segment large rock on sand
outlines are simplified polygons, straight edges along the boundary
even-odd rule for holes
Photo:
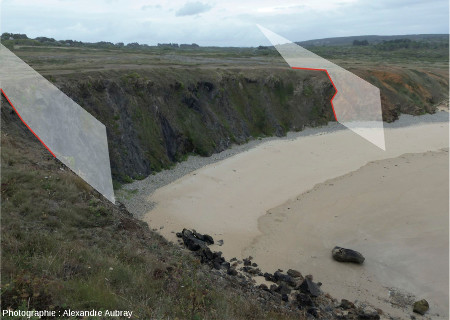
[[[415,302],[413,308],[413,312],[418,313],[422,315],[423,315],[427,312],[429,308],[429,304],[428,304],[427,300],[423,299],[422,300]]]
[[[333,248],[332,253],[333,258],[337,261],[342,262],[349,262],[361,264],[363,263],[365,259],[363,255],[360,253],[356,251],[336,246],[336,247]]]

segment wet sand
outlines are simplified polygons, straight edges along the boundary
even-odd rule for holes
[[[448,153],[442,152],[447,158],[447,172],[442,172],[442,165],[430,166],[430,182],[423,177],[410,181],[402,177],[419,175],[408,173],[406,165],[393,165],[388,174],[384,164],[369,164],[372,178],[366,178],[362,184],[374,190],[364,192],[364,188],[357,188],[350,195],[344,191],[336,200],[345,199],[339,212],[335,213],[334,205],[320,207],[336,195],[336,190],[328,191],[313,201],[307,213],[300,210],[303,206],[296,207],[299,196],[310,190],[311,195],[316,193],[315,186],[323,182],[347,175],[360,176],[359,169],[370,162],[399,157],[407,153],[421,153],[448,148],[448,122],[435,122],[401,125],[401,119],[398,126],[385,129],[387,151],[379,149],[348,130],[301,137],[291,140],[274,140],[259,145],[250,150],[196,170],[177,180],[156,190],[145,198],[146,202],[157,205],[143,217],[152,228],[165,227],[159,231],[170,240],[175,240],[175,232],[187,227],[211,234],[216,240],[223,239],[224,245],[213,249],[222,251],[226,258],[252,256],[264,271],[272,272],[279,268],[297,268],[304,273],[311,273],[320,281],[324,282],[323,288],[338,297],[358,297],[387,310],[388,304],[382,300],[388,298],[385,283],[396,279],[393,274],[382,270],[395,270],[416,275],[423,271],[423,260],[419,269],[402,257],[417,255],[415,250],[422,248],[427,261],[435,258],[437,251],[427,249],[429,244],[423,237],[433,239],[438,247],[448,246],[448,224],[438,223],[441,228],[437,234],[434,223],[442,216],[442,206],[434,205],[433,195],[446,201],[446,218],[448,218]],[[338,264],[331,260],[329,252],[333,245],[349,245],[368,256],[364,267]],[[311,230],[318,238],[307,241],[307,231],[291,230],[299,218],[307,219]],[[412,291],[425,282],[425,277],[416,279],[393,283],[395,287]],[[404,190],[415,185],[427,185],[430,192],[420,197],[416,194],[406,197]],[[374,189],[404,200],[394,201],[387,206]],[[378,185],[380,171],[395,178],[386,179],[392,183],[382,187]],[[352,211],[346,221],[338,216],[353,204]],[[400,226],[410,222],[415,233],[409,234]],[[434,261],[424,272],[435,274],[434,268],[441,269]],[[416,165],[423,166],[422,162],[430,163],[440,155],[427,158]],[[276,218],[286,210],[292,211],[286,219]],[[421,208],[420,214],[413,214],[410,208]],[[428,207],[425,221],[418,219]],[[404,245],[391,246],[393,239]],[[386,213],[397,223],[389,223]],[[437,302],[430,301],[435,312]],[[392,161],[413,161],[401,158]],[[378,253],[380,247],[384,247],[383,254]],[[323,265],[323,273],[316,265]],[[287,204],[297,209],[286,209]],[[399,239],[393,237],[399,231]],[[394,185],[396,180],[403,185]],[[445,281],[448,285],[448,270]],[[417,243],[417,248],[409,243]],[[443,280],[435,278],[434,282]],[[413,218],[404,214],[412,214]]]

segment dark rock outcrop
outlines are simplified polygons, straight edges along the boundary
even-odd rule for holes
[[[260,284],[258,287],[263,290],[265,291],[269,291],[269,289],[266,284]]]
[[[280,284],[274,291],[281,294],[289,294],[291,293],[291,289],[286,285],[284,284]]]
[[[210,245],[214,244],[214,241],[212,237],[206,234],[201,234],[197,232],[194,230],[192,230],[192,234],[198,239],[202,241],[208,243],[206,244]]]
[[[320,318],[320,310],[318,308],[312,307],[310,308],[308,308],[307,313],[312,315],[315,318]]]
[[[263,274],[264,277],[266,281],[276,282],[274,281],[276,281],[273,275],[269,273],[268,274],[267,272]]]
[[[237,271],[238,262],[236,258],[231,259],[233,265],[223,257],[221,252],[212,252],[208,246],[214,243],[212,237],[199,233],[194,230],[184,230],[176,235],[182,238],[184,245],[198,257],[201,263],[207,265],[219,275],[233,279],[237,285],[242,286],[253,292],[257,293],[260,301],[291,310],[302,312],[309,318],[328,319],[343,319],[354,320],[358,319],[377,320],[382,312],[366,305],[356,307],[354,303],[343,298],[340,304],[328,294],[323,294],[320,288],[321,282],[314,282],[311,275],[303,276],[298,270],[289,269],[285,275],[279,268],[273,275],[267,272],[263,274],[251,257],[243,258],[243,266]],[[266,284],[255,285],[255,281],[251,278],[257,275],[264,276],[266,281],[273,282],[270,286]],[[414,311],[422,314],[424,302],[420,301]]]
[[[298,271],[297,270],[289,269],[287,272],[288,275],[293,278],[302,278],[302,274]]]
[[[284,282],[290,286],[295,287],[297,283],[294,280],[291,276],[284,274],[278,271],[277,270],[274,274],[274,278],[276,282]]]
[[[229,268],[227,271],[227,274],[233,276],[239,275],[238,274],[237,270],[233,268]]]
[[[197,251],[203,248],[207,248],[208,242],[204,241],[204,236],[201,237],[201,239],[197,236],[201,235],[194,231],[193,232],[189,230],[185,229],[184,228],[181,234],[182,239],[187,248],[192,251]]]
[[[299,306],[314,306],[314,303],[312,299],[309,295],[302,293],[298,293],[296,297],[296,299],[299,304]]]
[[[319,286],[315,283],[314,283],[310,277],[306,277],[299,287],[299,290],[303,293],[308,294],[314,297],[317,297],[321,295],[321,291]]]

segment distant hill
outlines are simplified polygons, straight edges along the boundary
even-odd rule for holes
[[[437,42],[448,41],[449,37],[449,34],[415,34],[411,35],[393,35],[389,36],[369,35],[357,36],[339,37],[318,39],[296,42],[298,44],[305,47],[312,46],[341,46],[352,45],[354,40],[361,41],[367,40],[371,44],[376,44],[381,43],[384,41],[389,41],[399,39],[409,39],[413,41]]]

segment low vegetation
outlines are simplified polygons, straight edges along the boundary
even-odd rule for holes
[[[146,224],[133,218],[128,212],[109,203],[83,181],[48,153],[18,119],[3,100],[1,131],[1,198],[1,301],[2,310],[9,308],[16,310],[51,310],[62,311],[67,309],[80,310],[133,310],[133,319],[295,319],[287,313],[268,310],[247,292],[218,278],[190,254],[151,231]]]

